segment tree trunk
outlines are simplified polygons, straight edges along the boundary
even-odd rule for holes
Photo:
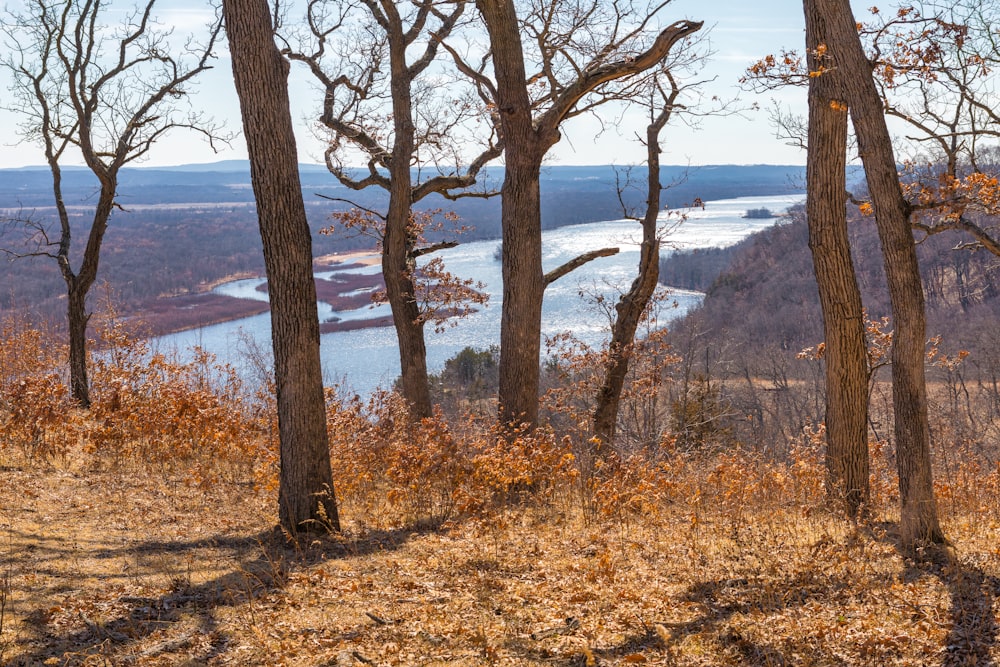
[[[101,188],[83,255],[79,272],[73,272],[70,255],[72,237],[68,211],[62,198],[61,179],[61,169],[57,160],[49,156],[50,169],[53,176],[53,190],[60,219],[61,235],[57,257],[57,263],[67,288],[67,320],[70,349],[69,358],[71,396],[80,408],[89,409],[91,405],[88,374],[87,331],[90,315],[86,309],[87,296],[97,278],[103,240],[112,214],[117,186],[117,168],[109,170],[94,157],[93,149],[87,144],[83,154],[91,158],[88,162],[91,169],[101,182]]]
[[[89,408],[91,404],[89,390],[86,335],[89,316],[86,310],[86,301],[87,291],[77,287],[77,280],[68,282],[67,296],[68,310],[69,358],[71,395],[78,406],[85,409]]]
[[[941,543],[946,541],[938,520],[932,481],[928,411],[924,366],[925,320],[924,299],[912,232],[909,223],[909,208],[903,196],[882,103],[872,77],[872,67],[863,50],[849,2],[845,0],[814,0],[816,9],[825,17],[828,29],[828,44],[835,66],[843,71],[843,85],[864,166],[880,238],[890,295],[894,325],[892,367],[894,421],[901,502],[901,538],[904,548],[910,549],[922,543]]]
[[[287,86],[288,64],[280,55],[274,43],[270,11],[266,0],[224,0],[223,10],[232,58],[234,80],[240,101],[269,285],[280,447],[279,522],[289,532],[340,529],[331,473],[319,346],[319,328],[310,233],[302,197]]]
[[[643,222],[643,239],[640,249],[639,271],[628,292],[623,294],[616,305],[617,316],[613,328],[609,351],[609,358],[602,385],[598,392],[593,419],[593,434],[602,444],[614,442],[622,391],[629,366],[636,331],[657,285],[659,276],[659,253],[660,243],[656,233],[661,202],[659,134],[669,118],[677,88],[661,113],[647,128],[647,204]]]
[[[503,303],[501,321],[499,372],[499,400],[501,425],[525,424],[534,429],[538,421],[539,363],[541,348],[541,323],[544,283],[541,257],[542,253],[539,179],[540,175],[540,161],[517,157],[518,143],[507,140],[506,172],[501,194]]]
[[[807,169],[807,215],[809,238],[824,324],[825,352],[827,494],[830,499],[845,509],[849,516],[857,518],[869,501],[869,475],[870,463],[867,436],[868,402],[868,368],[862,302],[851,254],[846,215],[846,159],[848,116],[839,88],[842,72],[836,68],[810,79]],[[804,6],[806,21],[806,45],[808,54],[817,53],[817,47],[827,42],[825,18],[806,0]],[[822,57],[811,60],[810,71],[819,71],[826,63]]]
[[[400,390],[409,407],[411,417],[415,419],[430,417],[433,411],[429,388],[424,331],[419,305],[416,300],[413,274],[414,264],[408,260],[411,248],[400,237],[406,234],[406,229],[400,229],[393,221],[393,202],[390,200],[390,212],[386,220],[386,227],[383,243],[382,265],[387,297],[391,308],[398,341],[401,372]],[[405,216],[409,218],[408,207]]]
[[[501,191],[503,305],[501,319],[499,374],[499,417],[501,425],[527,424],[529,428],[536,427],[538,419],[539,366],[544,279],[541,260],[542,252],[539,178],[542,158],[556,138],[541,137],[534,128],[516,11],[512,0],[478,0],[477,5],[484,18],[490,37],[497,82],[497,104],[506,157],[505,176]]]
[[[411,417],[418,419],[431,417],[432,409],[427,370],[424,328],[416,293],[415,262],[412,258],[416,240],[411,230],[413,195],[411,167],[415,151],[412,93],[412,77],[409,73],[406,58],[407,43],[402,32],[402,20],[393,12],[390,23],[389,63],[392,79],[391,83],[394,126],[394,142],[389,172],[391,181],[383,245],[382,265],[387,294],[397,335],[401,372],[401,392],[409,405]]]

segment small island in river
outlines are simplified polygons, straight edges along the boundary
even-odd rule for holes
[[[212,290],[228,281],[203,286],[201,291],[179,295],[161,296],[144,305],[141,321],[144,332],[150,336],[159,336],[240,319],[268,312],[269,306],[266,300],[240,298],[217,293]],[[314,271],[326,273],[332,272],[329,276],[316,279],[317,299],[328,304],[336,311],[356,310],[372,305],[372,294],[385,289],[381,273],[355,273],[359,269],[378,264],[379,259],[375,251],[356,252],[323,256],[314,261]],[[393,323],[391,316],[378,316],[373,318],[320,322],[321,333],[389,326]],[[241,275],[232,276],[230,280],[265,277]],[[257,290],[267,292],[267,284],[263,281]]]
[[[779,216],[769,209],[765,207],[748,209],[742,217],[746,219],[768,219],[777,217]]]

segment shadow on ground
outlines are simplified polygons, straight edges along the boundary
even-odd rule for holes
[[[435,526],[421,524],[393,530],[370,531],[354,538],[335,535],[306,536],[300,541],[293,541],[277,529],[242,537],[225,536],[183,541],[147,541],[124,545],[119,549],[101,549],[97,553],[98,558],[174,555],[206,549],[223,550],[236,565],[223,574],[194,586],[177,577],[168,593],[156,597],[124,596],[117,599],[116,609],[125,608],[111,619],[98,622],[81,612],[77,615],[85,628],[64,632],[51,622],[52,610],[41,607],[29,610],[25,617],[27,635],[20,643],[22,650],[3,664],[20,667],[49,664],[67,666],[97,664],[138,664],[164,654],[184,650],[188,665],[202,664],[227,652],[228,638],[217,629],[215,610],[221,607],[240,605],[281,588],[290,572],[325,560],[358,558],[371,554],[399,549],[415,536],[436,531]],[[182,630],[159,642],[140,648],[138,644],[157,631],[173,626],[183,620],[188,621]],[[79,548],[76,544],[60,546],[52,543],[40,548],[47,551],[46,558],[72,558]],[[92,662],[103,658],[109,662]]]
[[[951,626],[943,647],[942,667],[997,667],[992,655],[999,633],[994,608],[1000,592],[1000,578],[987,574],[979,567],[944,547],[934,546],[910,554],[902,548],[896,526],[884,524],[877,533],[889,542],[906,561],[905,579],[910,580],[929,575],[937,578],[949,593]]]

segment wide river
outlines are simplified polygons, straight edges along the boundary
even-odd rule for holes
[[[620,254],[595,260],[548,286],[543,309],[543,335],[568,331],[592,345],[608,339],[608,320],[592,304],[594,298],[580,296],[600,293],[611,299],[629,286],[637,271],[640,228],[635,221],[617,220],[561,227],[544,233],[543,264],[546,272],[582,253],[610,246],[620,247]],[[485,348],[498,343],[502,295],[501,266],[495,255],[499,240],[469,242],[439,253],[449,270],[459,276],[483,282],[490,297],[489,304],[440,333],[427,328],[428,365],[432,372],[440,370],[446,360],[467,346]],[[320,343],[326,383],[338,383],[365,396],[379,386],[391,386],[400,369],[394,328],[382,327],[324,334]],[[705,202],[705,208],[687,211],[687,219],[668,234],[663,255],[674,249],[728,246],[752,233],[775,223],[774,219],[744,219],[746,210],[764,207],[778,213],[805,199],[803,194],[738,198]],[[270,315],[265,314],[160,337],[153,341],[154,349],[178,352],[182,355],[196,345],[239,368],[245,365],[246,339],[254,339],[260,349],[270,350]],[[267,301],[266,294],[257,290],[260,279],[234,281],[215,288],[218,293]],[[336,313],[326,303],[320,303],[320,319],[365,319],[388,313],[388,306]],[[677,306],[661,316],[661,320],[680,316],[703,298],[699,292],[673,289],[670,296]],[[664,216],[663,225],[673,227],[674,219]],[[358,271],[379,271],[375,265]]]

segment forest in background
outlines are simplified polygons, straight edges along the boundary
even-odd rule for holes
[[[678,333],[692,327],[715,332],[717,337],[734,338],[738,345],[754,350],[771,346],[796,352],[823,339],[816,284],[808,248],[808,236],[803,207],[792,208],[787,222],[754,234],[734,246],[674,252],[661,259],[661,284],[706,292],[704,304],[670,326]],[[957,232],[926,238],[917,246],[927,302],[929,334],[944,334],[947,347],[989,351],[989,334],[994,322],[1000,320],[1000,258],[980,250],[954,248],[965,239]],[[890,315],[883,265],[874,224],[855,210],[850,222],[852,252],[868,317],[877,320]]]

